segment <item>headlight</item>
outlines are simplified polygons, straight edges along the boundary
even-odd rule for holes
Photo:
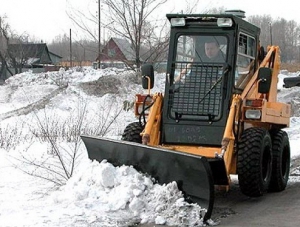
[[[246,110],[245,115],[246,119],[260,119],[261,117],[261,110],[249,109],[250,110]]]
[[[230,18],[218,18],[217,21],[217,25],[220,27],[232,27],[233,23],[232,19]]]
[[[171,24],[171,26],[175,26],[173,27],[180,26],[185,26],[185,19],[183,18],[171,18],[171,22],[170,20]]]

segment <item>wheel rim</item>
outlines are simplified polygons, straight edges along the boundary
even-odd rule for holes
[[[272,164],[271,155],[271,151],[270,146],[266,146],[264,150],[262,163],[262,167],[263,181],[265,182],[270,178],[271,172],[271,162]]]
[[[288,175],[287,177],[288,173],[289,157],[289,149],[285,147],[284,151],[283,149],[282,158],[282,168],[281,170],[282,176],[284,179],[288,177]]]

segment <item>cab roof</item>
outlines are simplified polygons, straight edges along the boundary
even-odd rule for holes
[[[233,22],[233,27],[237,27],[246,29],[247,30],[252,30],[253,33],[258,34],[260,33],[260,28],[253,24],[245,20],[241,17],[234,14],[224,13],[220,14],[167,14],[166,16],[170,22],[172,18],[185,18],[186,23],[187,25],[192,24],[206,25],[207,26],[212,25],[210,26],[216,25],[217,19],[220,18],[231,18]]]

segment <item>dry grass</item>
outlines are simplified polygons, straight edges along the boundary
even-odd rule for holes
[[[286,70],[290,72],[296,72],[300,71],[300,63],[281,63],[281,70]]]

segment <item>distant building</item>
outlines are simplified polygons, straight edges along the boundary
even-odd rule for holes
[[[109,67],[115,67],[119,68],[122,67],[131,66],[135,64],[135,53],[131,46],[131,45],[128,40],[119,38],[111,38],[104,47],[100,55],[101,65],[102,68]],[[96,60],[98,63],[99,57],[99,55]]]
[[[10,66],[12,72],[14,72],[14,67],[17,67],[20,72],[28,71],[30,69],[34,72],[40,72],[57,70],[60,66],[60,64],[62,57],[53,53],[48,50],[46,43],[23,43],[19,44],[8,44],[8,50],[12,58],[12,63]]]
[[[75,61],[73,60],[72,62],[68,60],[63,60],[65,61],[61,61],[61,66],[64,67],[68,68],[71,67],[79,67],[92,66],[93,63],[90,61]]]
[[[61,65],[62,57],[54,53],[49,51],[50,58],[52,62],[53,65]]]
[[[22,65],[22,67],[27,68],[40,68],[44,66],[42,65],[49,64],[53,64],[53,63],[50,56],[48,48],[46,44],[47,43],[36,43],[38,44],[30,43],[24,43],[20,44],[9,44],[8,47],[9,53],[15,58],[19,65]]]
[[[134,68],[136,63],[136,55],[135,51],[132,47],[131,43],[127,39],[117,38],[110,38],[102,50],[100,56],[101,68],[111,67],[122,68],[127,67]],[[159,50],[153,55],[154,47],[152,51],[151,48],[141,44],[140,48],[139,57],[140,63],[142,64],[145,62],[150,62],[154,64],[156,69],[161,72],[165,72],[166,70],[167,48],[163,45],[163,50]],[[98,68],[99,56],[93,64],[93,68]]]

